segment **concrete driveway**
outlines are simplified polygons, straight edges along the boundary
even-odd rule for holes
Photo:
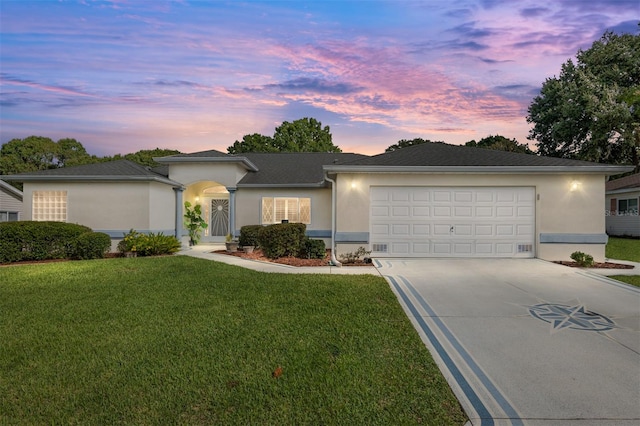
[[[605,277],[535,259],[423,259],[401,260],[375,259],[376,266],[395,291],[409,317],[433,355],[474,425],[508,424],[553,425],[579,424],[592,425],[640,425],[640,289],[615,282]]]

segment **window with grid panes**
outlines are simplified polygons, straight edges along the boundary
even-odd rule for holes
[[[262,197],[262,224],[280,223],[284,220],[294,223],[300,223],[311,224],[311,219],[310,198],[282,197]]]

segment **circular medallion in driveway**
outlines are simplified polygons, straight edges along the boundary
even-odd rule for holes
[[[543,303],[527,307],[531,316],[538,319],[551,324],[552,331],[557,331],[565,329],[569,329],[589,331],[607,331],[616,328],[615,323],[607,317],[601,314],[587,310],[584,305],[578,304],[573,306],[569,305],[552,303]]]

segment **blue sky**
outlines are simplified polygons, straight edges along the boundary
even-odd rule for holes
[[[559,74],[561,64],[581,49],[586,49],[607,30],[637,34],[640,9],[638,0],[583,0],[335,1],[244,1],[27,1],[0,0],[0,143],[33,135],[79,139],[91,154],[109,155],[159,147],[191,152],[209,149],[224,150],[247,133],[271,134],[280,123],[311,116],[330,126],[334,143],[347,152],[377,154],[401,139],[420,137],[457,144],[497,133],[527,143],[526,109],[546,78]]]

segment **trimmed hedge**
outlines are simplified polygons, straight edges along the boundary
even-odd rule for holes
[[[90,228],[77,224],[58,222],[15,221],[17,222],[0,222],[0,262],[3,263],[30,260],[63,259],[69,257],[74,248],[76,239],[83,234],[93,232]]]
[[[132,252],[140,256],[149,256],[171,254],[175,253],[181,248],[181,244],[175,236],[166,236],[161,233],[156,234],[152,232],[145,234],[139,232],[132,229],[129,233],[124,236],[124,239],[119,242],[117,248],[120,253]]]
[[[239,245],[244,247],[245,246],[253,246],[256,248],[260,247],[259,240],[259,233],[263,226],[261,225],[247,225],[240,228]]]
[[[323,259],[326,255],[326,248],[325,244],[323,240],[313,239],[306,237],[303,243],[301,251],[299,257],[303,258],[314,259]]]
[[[273,259],[288,256],[298,256],[305,240],[306,225],[299,223],[283,223],[281,224],[275,224],[263,227],[259,230],[258,237],[259,244],[265,256]]]
[[[69,253],[69,257],[80,260],[91,259],[96,259],[103,258],[105,253],[108,252],[111,246],[111,240],[110,236],[104,233],[96,232],[86,232],[77,237],[72,246]]]

